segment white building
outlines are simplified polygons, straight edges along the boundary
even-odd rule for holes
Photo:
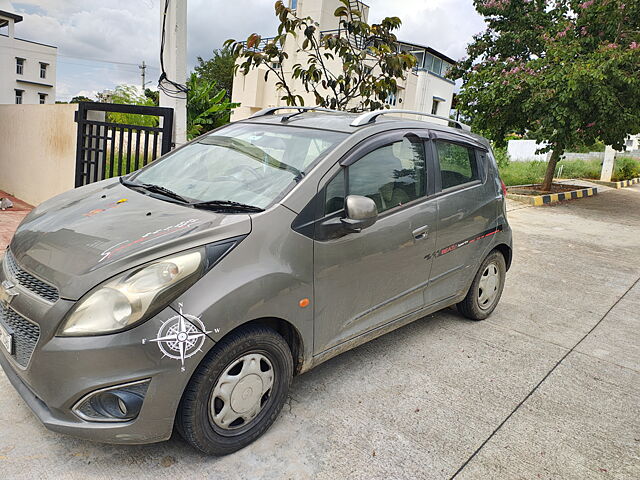
[[[407,72],[406,81],[400,81],[398,95],[388,100],[390,107],[425,112],[448,117],[452,104],[455,82],[444,77],[455,61],[430,47],[407,42],[400,42],[400,48],[413,54],[418,60],[416,68],[411,72]],[[232,112],[232,120],[239,120],[247,117],[263,108],[287,105],[281,98],[284,95],[275,88],[276,78],[272,73],[265,81],[266,66],[262,65],[253,69],[245,76],[239,70],[235,75],[233,84],[232,101],[242,104]],[[339,0],[289,0],[290,7],[296,10],[299,17],[310,17],[319,23],[321,33],[338,32],[339,19],[334,16],[335,10],[342,5]],[[290,75],[293,64],[305,62],[304,53],[298,52],[300,39],[289,37],[283,46],[289,56],[287,64],[283,66],[285,73]],[[300,82],[292,82],[295,87],[295,93],[302,95],[307,106],[315,105],[313,93],[306,93]],[[359,1],[351,0],[351,8],[362,12],[362,19],[368,22],[369,6]],[[340,72],[341,66],[338,59],[333,66],[329,65],[330,70]],[[270,39],[261,39],[264,43]]]
[[[626,139],[625,144],[625,151],[629,152],[634,151],[640,151],[640,134],[636,135],[630,136]]]
[[[15,37],[15,24],[20,22],[24,19],[19,15],[0,10],[0,104],[55,104],[56,67],[57,47],[21,39]]]

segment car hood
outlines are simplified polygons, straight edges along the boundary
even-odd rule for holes
[[[158,199],[125,187],[116,179],[110,179],[64,193],[38,206],[27,216],[17,230],[10,245],[10,250],[19,265],[42,280],[57,287],[62,298],[76,300],[93,287],[111,277],[128,269],[159,258],[194,247],[236,236],[248,234],[251,230],[251,220],[248,214],[224,214],[190,208]]]

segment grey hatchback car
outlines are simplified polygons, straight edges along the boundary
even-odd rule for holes
[[[225,455],[249,444],[269,428],[283,407],[292,378],[345,351],[442,308],[455,305],[461,314],[476,321],[488,317],[499,302],[512,255],[512,238],[505,211],[505,193],[489,143],[454,121],[454,128],[439,123],[391,116],[389,109],[360,115],[301,108],[273,108],[206,134],[132,174],[91,184],[55,197],[34,209],[18,227],[0,267],[0,362],[8,378],[43,424],[53,430],[101,442],[138,444],[167,440],[175,427],[191,445],[208,454]]]

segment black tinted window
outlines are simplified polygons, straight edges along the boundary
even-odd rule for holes
[[[423,142],[417,139],[413,141],[406,138],[400,141],[377,149],[369,153],[349,167],[348,175],[349,181],[349,194],[366,196],[374,200],[380,213],[381,212],[424,196],[426,191],[425,156]]]
[[[473,149],[460,145],[446,142],[438,141],[436,145],[440,166],[442,182],[442,189],[449,188],[479,179],[474,153]]]
[[[329,183],[326,188],[325,201],[325,214],[329,214],[344,209],[345,185],[344,169],[332,180]]]

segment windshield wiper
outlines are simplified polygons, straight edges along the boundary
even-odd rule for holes
[[[190,203],[190,206],[197,208],[227,211],[235,211],[251,213],[257,213],[262,212],[265,210],[259,207],[229,200],[212,200],[210,201],[198,202]]]
[[[130,187],[139,188],[152,192],[161,194],[167,197],[178,201],[182,203],[189,204],[191,202],[185,198],[169,189],[160,185],[144,183],[138,183],[134,182],[121,178],[121,183],[126,186]]]

